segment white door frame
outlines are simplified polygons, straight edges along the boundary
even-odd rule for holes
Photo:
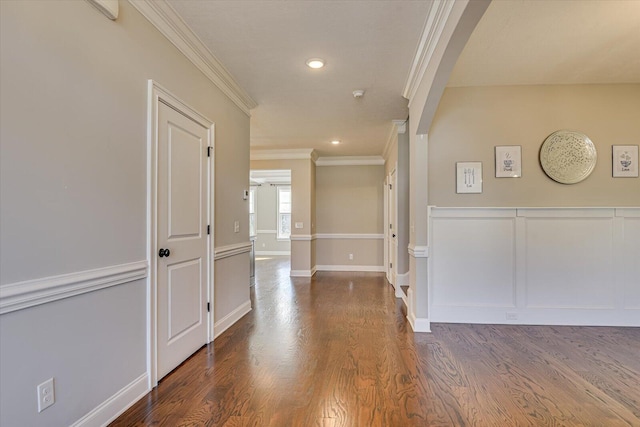
[[[389,209],[388,176],[385,176],[383,185],[384,205],[384,234],[383,232],[384,240],[384,266],[385,276],[390,283],[389,270],[389,241],[388,237],[389,221]]]
[[[158,385],[157,362],[157,254],[158,249],[156,239],[157,228],[158,146],[158,107],[161,102],[208,129],[208,140],[206,145],[210,147],[211,155],[208,159],[208,192],[207,215],[211,230],[207,243],[207,300],[210,306],[210,310],[207,314],[208,342],[213,341],[214,273],[213,251],[214,247],[214,167],[215,123],[196,111],[153,80],[148,80],[147,131],[147,239],[147,258],[149,265],[149,272],[147,280],[147,370],[150,390]]]
[[[397,195],[397,162],[395,167],[390,171],[387,180],[387,203],[388,207],[386,233],[385,233],[388,237],[388,255],[387,274],[388,280],[396,290],[398,286],[397,279],[397,260],[398,256],[397,239],[397,224],[398,220]],[[389,234],[395,232],[396,237],[390,237]],[[396,263],[393,267],[389,267],[392,263]],[[391,197],[391,193],[393,193],[393,197]]]

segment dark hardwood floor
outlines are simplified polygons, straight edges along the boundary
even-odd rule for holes
[[[215,340],[213,344],[204,347],[160,382],[159,386],[117,419],[113,426],[357,426],[640,426],[640,328],[499,326],[491,325],[434,324],[431,334],[413,334],[407,325],[404,308],[381,273],[317,273],[313,279],[290,279],[288,262],[276,259],[258,261],[256,285],[252,291],[253,311]]]

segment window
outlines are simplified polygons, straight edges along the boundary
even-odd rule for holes
[[[256,186],[250,187],[249,198],[249,231],[250,236],[254,236],[257,234],[256,223]]]
[[[278,210],[277,215],[278,222],[277,237],[279,239],[289,239],[291,232],[291,186],[279,186],[277,189],[277,206]]]

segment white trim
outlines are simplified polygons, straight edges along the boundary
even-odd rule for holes
[[[395,289],[395,296],[396,298],[400,298],[405,306],[406,307],[408,307],[408,297],[402,290],[400,286],[397,286]]]
[[[410,105],[413,99],[426,71],[427,67],[431,60],[441,36],[442,36],[446,23],[455,3],[455,0],[440,0],[442,1],[433,2],[429,11],[412,64],[402,95],[409,100]]]
[[[640,218],[640,208],[616,208],[615,211],[615,216],[617,217],[636,218]]]
[[[405,274],[400,274],[396,273],[396,283],[398,289],[401,286],[406,286],[410,285],[410,278],[408,270]]]
[[[250,160],[304,160],[309,159],[315,162],[317,158],[317,155],[314,149],[275,149],[271,150],[250,150]]]
[[[316,239],[317,237],[317,235],[299,235],[295,234],[297,235],[290,235],[289,240],[294,241],[311,241]]]
[[[381,156],[336,156],[334,157],[319,157],[316,162],[316,166],[357,166],[380,165],[384,165],[386,160]]]
[[[119,7],[118,0],[88,0],[88,2],[105,15],[108,19],[112,20],[116,20],[119,14]]]
[[[317,269],[317,265],[310,270],[291,270],[290,273],[290,277],[311,277],[316,274]]]
[[[30,280],[5,285],[0,288],[0,314],[3,314],[70,297],[146,278],[148,274],[148,265],[147,260],[72,273]]]
[[[428,246],[418,246],[413,244],[409,244],[408,247],[408,252],[412,257],[417,258],[428,258]]]
[[[380,240],[384,239],[384,234],[358,234],[354,233],[348,234],[341,234],[321,233],[317,233],[315,236],[316,239],[380,239]]]
[[[251,242],[244,242],[242,243],[234,244],[215,248],[214,253],[214,260],[218,260],[237,255],[250,252],[252,247]]]
[[[385,272],[384,266],[355,265],[316,265],[316,271],[325,271],[348,272]]]
[[[406,126],[407,120],[392,120],[393,125],[392,126],[388,136],[387,141],[384,148],[382,152],[382,157],[387,161],[392,147],[392,142],[395,136],[399,134],[404,134],[406,131]]]
[[[164,0],[128,0],[132,5],[173,44],[179,49],[185,57],[189,60],[217,87],[246,114],[250,116],[250,110],[256,107],[257,103],[240,87],[233,77],[168,3]]]
[[[288,251],[256,251],[255,254],[257,256],[290,256],[292,252]]]
[[[214,164],[215,154],[215,123],[192,108],[176,96],[150,78],[147,82],[148,97],[147,102],[147,258],[149,262],[149,273],[147,279],[147,361],[149,388],[154,388],[158,384],[157,371],[157,260],[157,237],[158,145],[158,118],[159,104],[162,103],[174,109],[207,129],[207,146],[212,148],[214,153],[207,161],[208,186],[207,215],[209,224],[214,224],[215,182]],[[213,233],[207,237],[207,298],[212,308],[207,315],[207,341],[212,341],[215,298],[214,285],[214,264],[211,260],[213,249]]]
[[[407,318],[411,327],[414,332],[424,332],[431,333],[430,324],[430,320],[427,318],[417,318],[414,313],[410,313]]]
[[[256,233],[259,234],[277,234],[277,230],[256,230]]]
[[[230,327],[238,321],[252,310],[250,299],[244,303],[223,318],[216,322],[214,326],[214,339],[218,337]]]
[[[148,374],[144,373],[136,379],[103,402],[70,426],[74,427],[107,426],[150,391],[148,386],[149,382]]]

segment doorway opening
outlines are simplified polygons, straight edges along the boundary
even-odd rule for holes
[[[289,277],[290,272],[292,213],[291,169],[279,169],[277,170],[250,170],[250,237],[253,246],[252,275],[251,285],[256,284],[256,278],[285,275]]]

